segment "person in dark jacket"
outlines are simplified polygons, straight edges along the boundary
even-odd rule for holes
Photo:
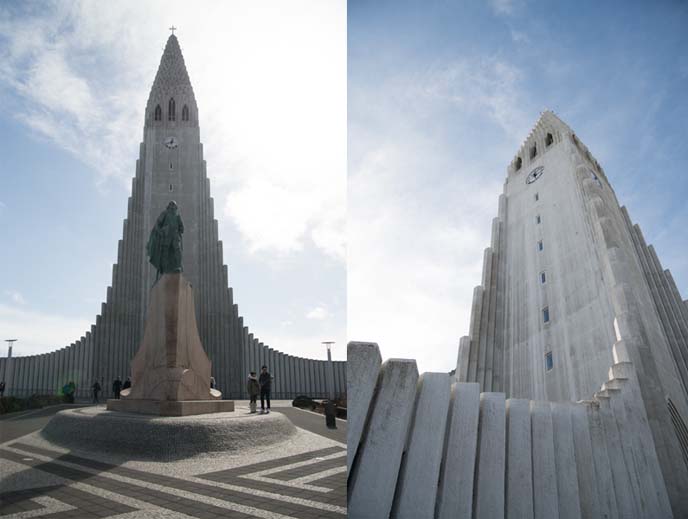
[[[258,380],[256,376],[256,372],[252,371],[249,375],[247,382],[247,391],[249,395],[250,399],[250,413],[256,413],[257,402],[257,398],[260,392],[260,385]]]
[[[129,377],[128,376],[126,380],[123,384],[121,389],[123,390],[126,389],[131,388],[131,378]]]
[[[261,413],[270,413],[270,398],[271,384],[272,378],[268,370],[267,366],[263,365],[261,371],[259,379],[260,390],[261,406]],[[267,410],[265,407],[265,400],[267,400]]]
[[[120,399],[120,394],[122,387],[122,382],[120,378],[121,377],[117,377],[113,383],[112,388],[113,393],[115,399]]]
[[[99,404],[99,400],[98,397],[100,390],[101,392],[101,387],[97,380],[96,380],[92,386],[93,399],[93,403],[95,404]]]
[[[0,397],[2,397],[4,396],[5,386],[5,382],[3,381],[1,382],[0,383]]]

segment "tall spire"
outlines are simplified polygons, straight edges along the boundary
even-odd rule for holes
[[[171,98],[175,100],[176,105],[180,111],[183,105],[188,105],[189,115],[189,121],[197,121],[197,107],[195,97],[178,39],[175,35],[171,34],[168,39],[152,86],[147,105],[146,118],[149,123],[155,121],[155,107],[160,106],[162,111],[166,113],[165,111]],[[170,119],[164,113],[159,121],[180,120],[179,116]]]
[[[183,88],[187,87],[191,90],[191,84],[179,43],[177,37],[172,33],[168,39],[164,50],[156,76],[153,84],[152,91],[160,89],[167,91],[178,88]]]

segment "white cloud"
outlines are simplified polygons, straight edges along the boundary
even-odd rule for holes
[[[491,221],[495,217],[504,179],[504,169],[533,120],[525,115],[528,107],[521,90],[520,75],[505,62],[493,58],[480,60],[470,59],[437,65],[422,73],[412,72],[371,88],[350,88],[350,157],[347,279],[348,283],[348,339],[378,342],[384,357],[416,358],[420,370],[448,372],[455,367],[459,338],[468,332],[473,287],[480,284],[484,248],[490,245]],[[488,153],[481,153],[471,135],[492,135]]]
[[[26,304],[26,300],[25,299],[21,293],[15,290],[5,290],[5,295],[9,297],[14,303],[22,305]]]
[[[330,314],[327,309],[322,306],[318,306],[307,312],[306,317],[307,319],[316,320],[324,320],[328,318]]]
[[[9,337],[17,338],[13,352],[14,356],[22,356],[46,353],[69,344],[90,328],[91,323],[85,320],[65,317],[55,314],[49,314],[22,307],[10,306],[0,303],[0,329]]]
[[[512,40],[516,43],[528,43],[531,41],[530,40],[527,34],[523,32],[514,30],[512,28],[511,32],[511,36]]]
[[[517,0],[490,0],[489,3],[491,8],[496,15],[512,15],[517,7]]]
[[[279,255],[301,253],[307,244],[344,263],[346,164],[346,3],[297,0],[286,5],[278,0],[257,9],[253,2],[204,2],[204,16],[198,16],[198,7],[185,2],[160,0],[143,3],[131,1],[115,2],[105,10],[89,1],[46,3],[22,19],[11,18],[8,10],[0,8],[0,35],[7,43],[0,51],[0,88],[23,101],[12,108],[15,117],[39,135],[66,149],[93,169],[102,188],[109,189],[113,180],[120,188],[129,189],[140,140],[145,103],[171,23],[179,25],[178,34],[200,110],[199,118],[213,192],[222,213],[233,221],[253,253],[265,251]]]
[[[422,87],[426,94],[451,103],[470,113],[484,115],[492,118],[510,138],[517,140],[524,137],[533,123],[526,115],[526,108],[529,103],[523,98],[521,84],[523,78],[521,70],[506,61],[491,57],[479,59],[468,58],[456,61],[431,69],[423,80]]]

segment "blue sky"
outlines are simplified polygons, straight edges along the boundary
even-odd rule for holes
[[[175,24],[199,107],[201,135],[224,254],[238,307],[251,331],[268,345],[292,354],[324,359],[326,351],[319,341],[335,339],[334,358],[345,359],[346,319],[345,216],[346,194],[346,5],[344,1],[295,0],[288,2],[203,2],[203,9],[178,1],[120,1],[107,4],[92,2],[3,2],[0,6],[0,194],[0,242],[3,246],[0,274],[0,339],[16,337],[15,354],[24,355],[60,348],[79,338],[94,320],[109,285],[142,136],[144,108],[171,25]]]
[[[459,336],[467,334],[472,290],[480,281],[483,249],[489,245],[490,229],[508,165],[542,111],[549,108],[570,125],[602,165],[619,199],[656,249],[664,267],[671,270],[683,297],[688,299],[688,168],[688,3],[675,1],[639,2],[556,2],[507,0],[453,2],[348,2],[348,331],[350,339],[377,341],[384,357],[417,358],[421,370],[448,371],[455,366]]]

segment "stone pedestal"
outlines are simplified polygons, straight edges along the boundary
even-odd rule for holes
[[[234,401],[230,400],[187,400],[183,401],[161,400],[139,399],[109,399],[107,402],[107,409],[113,411],[164,416],[186,416],[234,411]]]
[[[234,408],[233,401],[221,401],[221,392],[210,388],[211,364],[202,346],[197,327],[192,286],[181,273],[163,275],[151,290],[148,311],[143,340],[131,364],[132,372],[132,387],[122,391],[120,400],[108,400],[107,406],[109,410],[161,415],[166,416],[177,416],[230,411]]]

